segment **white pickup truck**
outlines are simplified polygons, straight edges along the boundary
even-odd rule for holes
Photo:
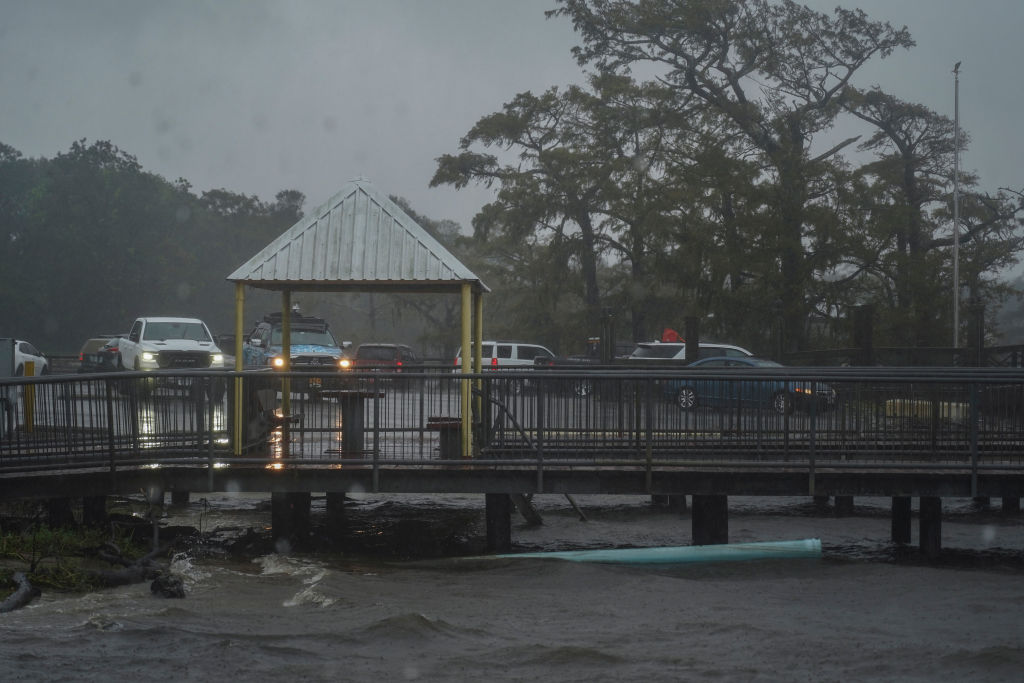
[[[224,354],[217,346],[209,329],[203,321],[193,318],[165,317],[140,317],[135,320],[128,336],[119,339],[117,364],[119,369],[144,370],[165,370],[224,368]]]

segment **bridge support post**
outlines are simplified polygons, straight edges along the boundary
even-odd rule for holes
[[[687,499],[685,494],[672,494],[668,496],[668,504],[670,508],[682,515],[687,512],[688,508]]]
[[[724,495],[692,495],[692,536],[694,545],[728,544],[728,514],[727,505],[728,497]]]
[[[331,540],[335,541],[343,535],[346,528],[346,517],[345,508],[346,496],[344,492],[334,492],[328,491],[326,494],[326,510],[328,535]]]
[[[502,493],[495,494],[490,493],[485,494],[486,546],[488,552],[505,553],[511,551],[511,514],[513,506],[509,495]]]
[[[102,527],[106,526],[109,520],[106,505],[107,500],[105,496],[91,496],[82,498],[82,521],[84,526],[89,527]]]
[[[52,528],[67,528],[75,526],[75,521],[71,505],[71,498],[49,498],[46,503],[47,513],[47,523]]]
[[[926,497],[922,496],[920,500],[919,538],[921,551],[929,559],[937,559],[941,549],[941,520],[942,506],[940,497],[930,496]]]
[[[835,498],[835,516],[845,516],[852,515],[854,510],[854,496],[841,496],[837,495]]]
[[[908,496],[894,496],[891,500],[891,538],[892,542],[900,544],[909,544],[911,541],[911,498]]]
[[[1020,497],[1014,496],[1008,497],[1004,496],[1002,499],[1002,504],[1001,509],[1003,514],[1012,514],[1019,515],[1021,511],[1021,501]]]
[[[307,538],[310,531],[310,514],[311,496],[309,492],[274,492],[272,496],[272,534],[275,544],[285,541],[289,543]]]

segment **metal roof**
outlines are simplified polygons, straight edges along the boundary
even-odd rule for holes
[[[489,291],[479,278],[386,196],[379,191],[365,178],[356,178],[326,202],[294,225],[228,276],[228,280],[263,289],[313,291],[455,291],[468,282],[481,291]]]

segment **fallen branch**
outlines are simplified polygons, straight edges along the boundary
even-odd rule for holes
[[[136,560],[130,560],[124,557],[116,546],[108,543],[105,547],[114,550],[116,554],[103,550],[99,551],[99,557],[111,564],[122,565],[123,569],[106,571],[95,570],[90,573],[97,582],[106,587],[110,587],[133,584],[155,579],[165,571],[164,567],[154,561],[154,558],[163,552],[164,548],[156,549],[145,556]]]
[[[0,613],[10,612],[25,606],[41,594],[41,591],[30,583],[26,575],[21,572],[17,572],[12,577],[18,585],[18,588],[0,604]]]

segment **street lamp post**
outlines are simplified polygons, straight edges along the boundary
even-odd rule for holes
[[[958,103],[959,97],[959,69],[961,62],[956,62],[953,71],[955,78],[955,95],[954,106],[955,112],[954,127],[954,167],[953,182],[954,186],[953,205],[953,332],[953,348],[958,348],[959,328],[959,204],[959,111]]]

